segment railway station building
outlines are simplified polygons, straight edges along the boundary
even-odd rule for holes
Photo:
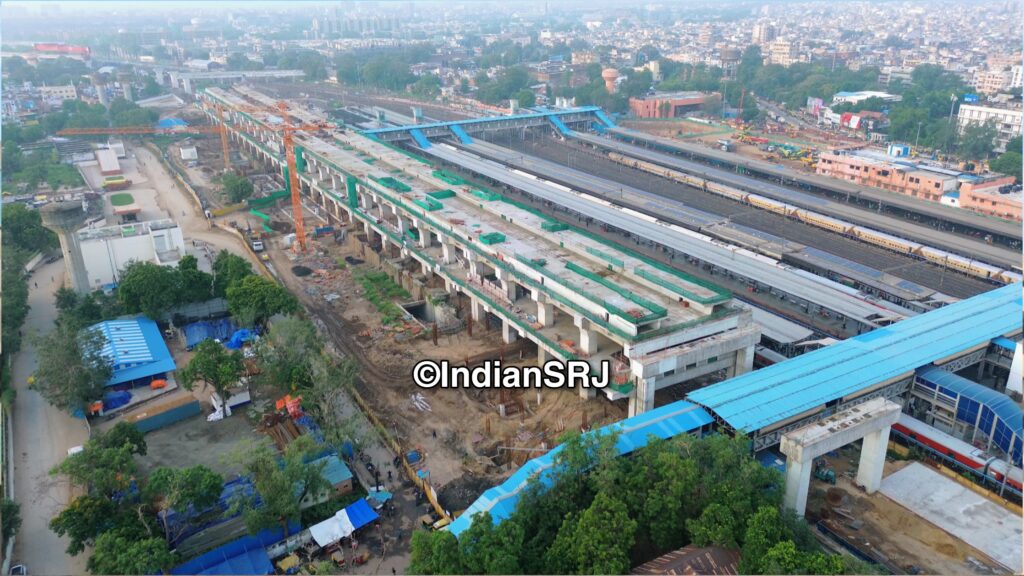
[[[536,351],[538,362],[586,360],[594,371],[610,370],[610,385],[600,391],[611,401],[628,400],[630,415],[652,410],[655,391],[721,371],[728,377],[750,372],[760,331],[749,310],[736,305],[728,291],[653,260],[623,246],[549,218],[532,209],[493,192],[476,187],[419,159],[359,133],[296,133],[298,171],[304,195],[321,208],[336,225],[351,225],[382,259],[400,265],[426,287],[464,306],[472,321],[500,327],[506,344],[525,338]],[[248,88],[229,92],[211,87],[200,94],[201,99],[216,101],[228,114],[232,136],[254,156],[277,166],[284,162],[278,133],[260,113],[250,112],[254,105],[271,109],[274,101]],[[292,113],[303,122],[319,121],[313,114],[297,109]],[[596,396],[596,389],[580,390],[582,396]]]

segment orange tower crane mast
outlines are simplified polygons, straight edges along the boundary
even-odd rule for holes
[[[315,132],[333,128],[329,123],[292,124],[287,102],[278,100],[276,108],[270,109],[264,106],[242,105],[232,105],[233,109],[244,112],[272,113],[282,116],[283,124],[278,128],[267,126],[269,130],[281,132],[283,145],[285,150],[285,159],[288,170],[288,183],[293,212],[293,216],[296,233],[296,245],[300,251],[305,251],[307,247],[307,238],[304,223],[301,200],[301,190],[298,177],[297,162],[294,146],[294,132]]]
[[[299,250],[304,252],[307,248],[306,241],[306,234],[304,224],[304,216],[302,210],[301,197],[297,172],[297,163],[292,135],[294,130],[291,126],[290,119],[286,105],[283,101],[278,103],[278,109],[284,121],[282,138],[285,150],[286,162],[288,171],[289,185],[297,243]]]

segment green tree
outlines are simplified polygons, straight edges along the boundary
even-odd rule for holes
[[[1011,152],[1024,153],[1024,138],[1021,136],[1016,136],[1008,141],[1006,148],[1007,152]]]
[[[84,495],[75,499],[57,515],[49,521],[49,528],[59,536],[68,538],[67,554],[74,556],[84,551],[86,546],[92,546],[97,536],[110,529],[114,524],[114,518],[117,512],[115,505],[108,497]]]
[[[160,265],[150,262],[142,262],[132,261],[122,271],[117,293],[119,298],[129,313],[141,313],[151,319],[160,319],[173,307],[180,303],[179,288],[180,284],[177,272],[174,268]]]
[[[299,308],[298,301],[287,290],[276,283],[261,276],[252,275],[245,277],[238,283],[227,288],[227,299],[230,312],[244,324],[256,323],[261,324],[275,314],[288,314],[297,312]]]
[[[177,294],[180,301],[185,303],[206,301],[213,296],[214,286],[213,276],[198,269],[198,261],[195,256],[185,254],[177,264],[178,282]]]
[[[1021,183],[1022,179],[1022,154],[1008,147],[1008,151],[1004,153],[989,163],[990,169],[995,172],[1015,177],[1017,183]]]
[[[101,397],[104,386],[112,374],[112,367],[109,360],[101,353],[106,340],[105,336],[97,330],[79,331],[77,326],[58,324],[52,331],[36,340],[39,361],[31,386],[53,405],[70,413],[83,408],[89,403]]]
[[[447,531],[434,532],[432,540],[432,574],[453,575],[466,573],[459,551],[459,542],[453,534]],[[513,574],[516,572],[500,572],[504,574]]]
[[[48,250],[58,246],[58,240],[55,233],[43,227],[39,212],[21,203],[13,203],[3,206],[3,225],[4,229],[3,244],[9,246],[32,252]],[[8,160],[6,149],[4,153],[5,172],[12,169],[5,165]],[[5,142],[3,147],[7,148],[8,142]]]
[[[2,154],[4,174],[13,174],[21,171],[25,164],[24,155],[21,151],[17,142],[13,140],[5,140],[2,147]],[[20,204],[12,204],[10,207],[18,206]]]
[[[633,539],[637,526],[636,521],[630,518],[624,504],[602,492],[597,495],[589,508],[581,514],[576,533],[575,556],[579,572],[585,574],[623,574],[628,572],[630,568],[629,552],[632,547]]]
[[[253,274],[252,266],[249,261],[242,257],[231,253],[225,250],[220,250],[214,260],[213,267],[214,283],[214,295],[218,297],[226,297],[227,287],[237,284],[245,277]]]
[[[736,540],[734,535],[735,527],[735,519],[731,510],[723,504],[713,503],[706,507],[698,518],[688,520],[686,524],[695,546],[704,547],[713,545],[725,548],[736,548]]]
[[[191,390],[196,382],[201,380],[206,385],[212,388],[222,400],[227,400],[230,395],[229,388],[238,382],[244,372],[243,356],[240,350],[228,351],[224,346],[212,339],[207,339],[197,345],[187,367],[179,371],[179,378],[186,389]]]
[[[150,497],[161,501],[164,510],[172,509],[183,512],[190,509],[200,513],[216,504],[223,490],[223,479],[221,475],[201,464],[187,468],[179,469],[159,467],[150,474],[146,486],[146,491]],[[165,530],[169,530],[169,525],[165,523]],[[171,540],[172,535],[168,533],[166,537]]]
[[[513,98],[517,100],[520,106],[526,108],[534,106],[536,102],[536,95],[532,90],[525,88],[520,90],[513,95]]]
[[[441,84],[440,79],[436,76],[427,74],[421,77],[410,86],[410,92],[414,95],[421,98],[432,99],[440,95]]]
[[[97,433],[93,440],[96,446],[102,448],[111,448],[116,449],[128,446],[131,454],[145,456],[147,453],[147,444],[144,437],[144,433],[139,430],[135,425],[124,421],[120,421],[113,428],[106,432]]]
[[[974,160],[986,159],[991,153],[994,147],[994,141],[997,134],[997,130],[994,122],[990,121],[985,123],[969,123],[962,131],[959,138],[958,149],[960,153],[965,159]]]
[[[17,532],[21,525],[20,507],[17,502],[5,497],[0,502],[0,533],[4,542],[9,541]]]
[[[147,76],[144,81],[144,86],[140,93],[143,98],[148,98],[158,96],[162,91],[161,87],[153,77]]]
[[[254,190],[251,182],[248,178],[229,172],[220,177],[224,192],[232,203],[238,203],[252,196]]]
[[[126,530],[111,530],[96,537],[92,553],[87,563],[88,570],[93,574],[151,574],[169,570],[177,561],[176,555],[169,550],[167,541],[160,537],[139,538],[138,535]]]
[[[87,488],[91,494],[109,496],[128,487],[137,468],[133,455],[133,446],[128,444],[115,448],[102,447],[95,440],[91,440],[83,446],[83,450],[69,456],[50,471],[51,475],[64,475],[75,485]]]
[[[263,529],[280,526],[287,532],[289,521],[299,521],[302,503],[308,496],[315,501],[330,490],[330,483],[323,477],[324,462],[312,462],[321,449],[308,435],[301,435],[288,445],[281,459],[264,443],[247,452],[243,457],[245,471],[253,481],[254,486],[263,504],[258,507],[252,498],[241,497],[233,503],[232,510],[241,510],[247,528],[252,535]]]
[[[261,369],[260,379],[277,387],[292,391],[311,387],[314,383],[314,371],[321,360],[322,344],[314,326],[310,321],[293,316],[274,321],[270,326],[266,336],[259,341],[257,352]]]
[[[828,575],[843,574],[844,564],[841,557],[822,553],[808,553],[800,552],[792,541],[786,540],[778,543],[767,551],[761,561],[763,568],[761,574],[805,574]]]

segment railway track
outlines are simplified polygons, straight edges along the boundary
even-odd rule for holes
[[[719,196],[673,182],[652,174],[616,163],[590,150],[564,143],[556,143],[548,139],[536,141],[523,141],[499,139],[496,143],[533,156],[582,171],[599,178],[635,187],[728,218],[732,221],[808,246],[813,246],[855,262],[895,275],[957,298],[965,298],[993,289],[992,285],[984,281],[940,268],[935,264],[893,252],[817,228],[772,212],[749,207]]]

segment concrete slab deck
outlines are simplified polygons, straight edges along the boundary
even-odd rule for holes
[[[1022,560],[1022,518],[919,463],[915,462],[883,479],[880,489],[882,493],[911,511],[988,555],[1018,575],[1024,568]]]

